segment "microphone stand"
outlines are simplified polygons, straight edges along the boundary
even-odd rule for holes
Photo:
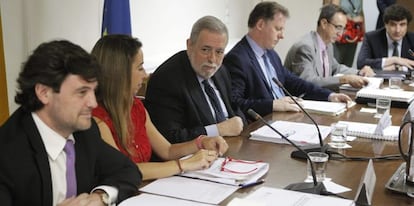
[[[306,158],[309,162],[310,165],[313,182],[314,183],[294,183],[289,185],[285,187],[285,189],[302,192],[316,194],[326,194],[326,189],[323,183],[317,182],[316,173],[315,175],[314,165],[307,153],[281,133],[264,120],[260,115],[253,110],[252,109],[248,109],[247,113],[253,118],[256,120],[259,120],[264,123],[264,124],[275,132],[297,149],[303,153]]]
[[[309,158],[307,157],[306,157],[308,152],[321,152],[328,153],[329,145],[324,145],[323,142],[321,133],[319,128],[317,124],[313,118],[310,115],[297,101],[283,85],[279,80],[274,77],[271,79],[293,100],[295,104],[299,106],[299,107],[312,122],[315,126],[317,130],[318,134],[319,142],[319,146],[317,145],[311,145],[303,146],[302,148],[292,152],[291,155],[292,158],[307,159]]]

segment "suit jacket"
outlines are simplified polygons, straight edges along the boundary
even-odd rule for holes
[[[388,57],[388,48],[385,28],[380,29],[366,33],[358,56],[357,63],[357,67],[361,68],[366,65],[370,65],[373,69],[382,70],[381,66],[383,57]],[[408,33],[403,37],[400,57],[406,58],[414,60],[414,56],[411,56],[408,52],[409,48],[414,51],[414,33],[410,32],[406,32]]]
[[[0,127],[0,197],[1,205],[10,206],[24,206],[28,205],[39,206],[51,206],[53,198],[52,191],[52,183],[48,156],[39,132],[30,113],[20,108]],[[101,185],[107,185],[116,187],[119,191],[118,198],[119,202],[137,193],[137,188],[141,181],[142,177],[136,165],[130,161],[127,157],[102,141],[96,122],[92,121],[93,123],[90,129],[73,133],[76,142],[75,145],[76,161],[75,166],[77,181],[77,193],[89,193],[95,187]]]
[[[329,64],[330,77],[323,77],[323,64],[320,57],[321,49],[318,42],[318,36],[317,32],[313,31],[306,35],[299,41],[294,44],[289,50],[284,63],[285,67],[303,79],[318,85],[322,87],[325,87],[337,90],[340,84],[339,77],[335,77],[333,76],[340,73],[345,74],[356,74],[357,70],[346,66],[337,62],[333,55],[333,48],[332,44],[328,44],[327,48],[327,52]]]
[[[232,101],[241,107],[242,111],[246,112],[250,108],[263,116],[272,112],[273,98],[272,92],[256,58],[254,52],[248,43],[246,38],[244,36],[226,56],[224,59],[224,65],[227,67],[232,79]],[[271,63],[275,69],[279,80],[292,95],[298,96],[306,92],[305,98],[317,100],[328,100],[328,96],[332,91],[320,87],[316,85],[301,79],[282,66],[280,58],[276,52],[272,49],[267,51]]]
[[[158,67],[149,80],[146,93],[145,105],[155,125],[166,138],[172,143],[177,143],[191,140],[202,134],[206,134],[205,126],[216,123],[204,94],[189,60],[188,56],[185,51],[181,51],[171,57]],[[226,69],[222,65],[212,78],[218,90],[220,91],[221,97],[227,109],[229,118],[235,116],[239,116],[244,120],[244,115],[237,106],[231,104],[230,97],[231,91],[230,78]]]

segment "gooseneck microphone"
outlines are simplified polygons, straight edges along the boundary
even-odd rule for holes
[[[310,115],[297,101],[283,85],[279,80],[274,77],[272,79],[294,102],[301,110],[312,122],[315,126],[317,130],[318,133],[319,143],[320,146],[314,145],[310,145],[302,147],[300,150],[292,152],[290,156],[294,158],[307,159],[304,153],[313,152],[325,152],[329,149],[329,145],[324,145],[323,142],[321,133],[319,128],[317,124],[313,118]]]
[[[303,192],[315,194],[322,194],[326,193],[326,189],[322,183],[318,183],[316,177],[313,163],[307,153],[304,151],[298,146],[284,135],[277,130],[266,121],[257,113],[253,110],[252,109],[248,109],[247,113],[253,118],[256,120],[260,120],[262,122],[285,140],[288,142],[297,149],[303,153],[306,158],[310,163],[311,172],[313,180],[313,183],[296,183],[288,185],[285,189]]]

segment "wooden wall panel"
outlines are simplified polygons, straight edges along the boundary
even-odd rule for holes
[[[5,67],[4,49],[3,40],[2,30],[1,21],[1,14],[0,17],[0,125],[2,125],[4,121],[8,118],[9,114],[8,101],[7,89],[7,85]]]

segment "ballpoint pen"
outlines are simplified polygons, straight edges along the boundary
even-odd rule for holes
[[[258,185],[264,183],[264,179],[261,179],[255,182],[250,183],[241,185],[240,188],[246,188]]]

